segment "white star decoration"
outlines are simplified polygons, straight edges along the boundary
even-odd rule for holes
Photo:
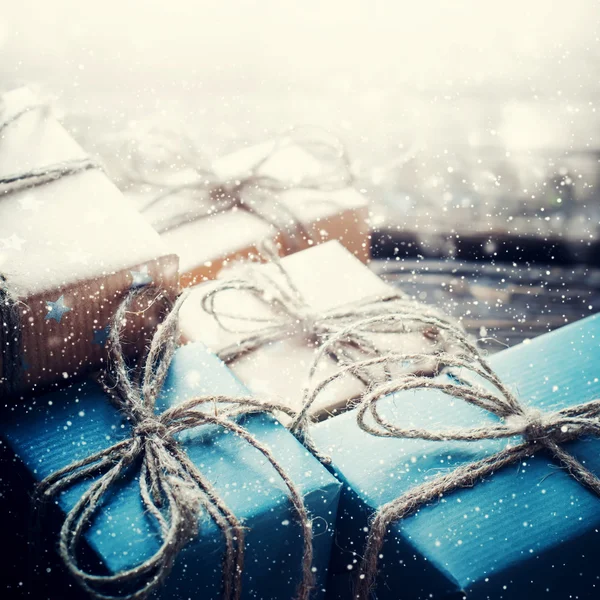
[[[45,318],[47,320],[53,319],[59,324],[62,318],[65,313],[71,311],[71,308],[66,306],[64,302],[64,297],[65,296],[61,295],[56,302],[48,301],[46,302],[48,311],[49,311]]]
[[[2,249],[10,249],[20,251],[22,248],[22,246],[26,241],[16,234],[13,233],[9,238],[0,239],[0,244]]]
[[[152,282],[152,278],[149,274],[147,265],[144,265],[139,271],[131,270],[130,272],[133,280],[131,286],[133,288],[141,287],[148,284]]]

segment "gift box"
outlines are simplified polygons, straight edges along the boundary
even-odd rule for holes
[[[177,439],[187,455],[246,529],[242,598],[280,599],[293,598],[300,580],[303,545],[303,536],[285,484],[266,457],[237,435],[211,425],[203,425],[178,434]],[[89,380],[16,406],[2,419],[1,432],[3,441],[22,461],[18,480],[25,486],[33,484],[77,460],[104,449],[130,434],[130,426],[96,383]],[[314,556],[313,569],[316,579],[313,598],[323,597],[340,485],[297,441],[283,426],[264,412],[238,417],[238,422],[260,442],[269,448],[302,495],[312,523]],[[138,564],[153,554],[159,546],[156,525],[142,503],[136,472],[119,483],[106,499],[85,534],[84,562],[102,573],[118,573]],[[222,533],[205,512],[200,519],[197,535],[177,556],[173,568],[156,595],[161,598],[221,598],[222,562],[225,544]],[[159,413],[188,399],[206,394],[220,394],[230,397],[248,396],[247,391],[224,365],[199,343],[177,349],[156,407]],[[71,487],[57,497],[57,510],[64,514],[72,509],[93,476]],[[46,571],[44,561],[35,564],[30,585],[36,587]],[[62,520],[57,517],[47,520],[51,525]],[[48,548],[38,549],[41,556],[48,553]]]
[[[331,241],[283,258],[280,263],[306,305],[299,310],[315,317],[330,311],[343,313],[370,301],[394,296],[398,292],[383,281],[336,241]],[[315,339],[300,320],[302,316],[295,313],[284,316],[283,327],[290,326],[285,334],[251,352],[242,353],[227,363],[243,382],[255,393],[272,397],[298,411],[302,404],[304,391],[307,385],[321,381],[339,370],[339,362],[327,354],[319,362],[314,376],[309,380],[311,366],[323,340]],[[223,315],[237,315],[235,319],[217,319],[203,309],[203,299],[222,284],[217,282],[206,282],[194,288],[181,310],[180,327],[184,341],[201,341],[222,357],[225,349],[242,343],[245,338],[281,316],[274,313],[273,302],[268,298],[270,291],[266,289],[266,299],[263,303],[248,293],[246,289],[230,290],[215,299],[215,305]],[[320,394],[310,410],[314,418],[324,418],[341,410],[365,391],[365,381],[349,374],[339,379]],[[437,341],[425,338],[420,331],[410,333],[372,336],[383,352],[388,350],[435,352]],[[270,278],[289,288],[274,263],[254,266]],[[236,270],[229,274],[223,273],[223,281],[236,276]]]
[[[277,246],[281,247],[281,238],[276,228],[248,212],[241,210],[232,210],[191,221],[164,232],[160,235],[168,247],[179,256],[181,273],[180,284],[185,287],[216,278],[221,269],[237,261],[259,256],[259,244],[266,239],[273,241]]]
[[[500,467],[492,475],[465,488],[447,494],[420,508],[417,513],[389,526],[379,561],[379,573],[372,593],[377,599],[421,599],[430,598],[517,599],[549,597],[595,598],[598,594],[598,533],[600,525],[600,499],[542,451],[516,464]],[[314,426],[314,438],[320,450],[332,458],[332,468],[344,484],[338,515],[335,549],[331,560],[328,598],[353,598],[371,516],[379,508],[422,483],[519,442],[519,440],[431,441],[375,437],[358,428],[355,410]],[[599,398],[600,316],[594,316],[492,356],[489,362],[502,381],[510,387],[524,405],[547,412]],[[479,427],[500,422],[486,411],[431,389],[401,392],[383,399],[378,408],[383,418],[403,426],[436,430],[446,427]],[[596,475],[600,474],[600,440],[585,438],[564,444],[564,449]]]
[[[171,297],[178,287],[177,257],[169,252],[162,240],[99,169],[90,168],[40,185],[31,177],[32,184],[15,191],[10,184],[0,185],[0,310],[3,326],[0,330],[0,396],[37,389],[98,367],[105,361],[106,328],[117,304],[130,288],[151,283]],[[0,179],[19,179],[24,174],[43,176],[46,170],[85,160],[87,155],[27,89],[18,89],[3,95],[0,105],[1,136],[0,141]],[[161,309],[161,302],[143,307],[137,316],[132,315],[130,334],[152,328]],[[140,335],[140,346],[146,336]]]
[[[214,161],[210,172],[203,174],[188,167],[168,176],[163,186],[152,185],[153,191],[129,193],[141,211],[162,235],[165,241],[180,257],[182,285],[186,286],[214,278],[222,267],[236,260],[257,254],[257,245],[266,238],[276,242],[284,256],[327,240],[336,239],[365,263],[370,256],[370,237],[368,223],[368,202],[357,190],[334,174],[328,174],[326,164],[302,145],[292,142],[271,141],[244,149]],[[232,208],[231,199],[240,196],[242,203]]]

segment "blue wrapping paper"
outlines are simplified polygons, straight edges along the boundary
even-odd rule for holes
[[[301,575],[302,537],[284,485],[273,468],[260,453],[235,435],[204,426],[178,435],[188,455],[210,481],[227,504],[247,528],[243,596],[247,599],[292,599]],[[127,437],[129,428],[97,384],[88,381],[36,399],[16,408],[10,417],[4,416],[0,428],[3,440],[22,461],[29,475],[23,481],[40,481],[55,471]],[[339,483],[271,416],[260,414],[243,418],[243,426],[260,441],[270,447],[301,492],[313,522],[316,577],[315,599],[323,596],[340,488]],[[137,481],[134,475],[116,488],[86,535],[86,558],[104,572],[115,572],[132,567],[151,555],[158,545],[154,527],[144,514]],[[223,534],[205,515],[201,520],[197,538],[182,550],[158,597],[166,599],[197,598],[218,600],[221,592],[221,561],[224,550]],[[158,411],[192,397],[205,394],[248,395],[247,391],[218,359],[199,344],[190,344],[177,351],[157,405]],[[64,513],[73,507],[87,481],[62,493],[58,500],[59,509]]]
[[[393,525],[384,545],[379,574],[373,597],[382,600],[467,597],[471,599],[600,598],[600,499],[541,452],[521,464],[504,468],[468,489],[459,490],[421,509],[417,514]],[[317,425],[314,436],[320,449],[332,456],[333,468],[344,484],[338,515],[327,598],[350,599],[366,536],[369,518],[377,508],[415,486],[457,466],[479,459],[504,447],[506,440],[488,440],[472,442],[438,442],[373,437],[359,429],[353,411]],[[600,398],[600,314],[502,352],[490,359],[491,366],[524,403],[548,411]],[[435,391],[401,392],[379,403],[380,411],[387,419],[416,427],[473,426],[497,419],[489,413]],[[593,472],[600,475],[600,439],[582,439],[563,446]]]

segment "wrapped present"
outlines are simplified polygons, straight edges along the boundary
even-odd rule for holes
[[[469,351],[455,361],[449,375],[432,380],[401,378],[367,394],[357,409],[315,426],[313,443],[331,458],[333,469],[344,484],[338,516],[335,550],[330,567],[329,598],[423,599],[428,598],[519,599],[545,597],[597,598],[598,533],[600,525],[600,440],[600,379],[598,375],[600,316],[594,316],[497,354],[488,362]]]
[[[406,299],[400,291],[388,285],[335,240],[280,259],[271,251],[269,264],[242,266],[239,270],[233,269],[218,282],[206,282],[194,288],[181,311],[181,330],[184,341],[202,341],[220,356],[250,389],[257,393],[269,395],[297,410],[305,404],[303,399],[309,385],[316,385],[337,371],[340,365],[361,358],[378,356],[392,350],[436,353],[445,343],[437,334],[434,321],[427,327],[414,328],[411,313],[434,316],[435,311]],[[318,394],[308,412],[318,419],[342,410],[382,373],[374,367],[367,373],[350,373]],[[421,363],[419,369],[432,372],[437,368],[437,362]],[[356,324],[367,320],[365,329]]]
[[[183,286],[214,278],[221,268],[233,261],[257,254],[257,245],[266,238],[276,242],[283,254],[289,254],[327,240],[336,239],[363,261],[368,261],[370,250],[368,219],[368,202],[352,185],[352,178],[345,150],[337,139],[330,139],[321,133],[293,131],[279,139],[247,148],[214,161],[210,170],[201,170],[190,164],[197,159],[194,153],[173,168],[175,160],[151,159],[157,151],[153,146],[158,145],[164,154],[163,144],[154,139],[159,134],[149,135],[126,153],[137,158],[132,162],[128,178],[133,185],[130,196],[172,249],[180,256]],[[180,148],[175,154],[179,157],[186,152]]]
[[[3,95],[0,105],[0,315],[0,396],[43,387],[100,366],[105,359],[106,328],[116,306],[131,287],[152,283],[172,297],[178,286],[177,257],[169,253],[157,234],[124,199],[121,193],[27,89],[18,89]],[[130,317],[131,334],[154,326],[161,304],[140,307],[139,315]]]
[[[253,399],[220,360],[198,343],[174,351],[171,338],[155,344],[158,336],[152,341],[146,370],[139,383],[125,369],[117,383],[105,388],[89,380],[19,405],[1,420],[1,439],[22,461],[18,480],[23,486],[38,483],[37,501],[52,498],[54,512],[42,521],[52,528],[61,521],[59,554],[67,570],[82,588],[97,598],[202,598],[211,599],[258,598],[267,599],[323,597],[340,485],[267,411],[268,407]],[[44,558],[32,564],[31,591],[35,596],[46,572]],[[163,369],[165,356],[173,356],[169,369]],[[42,557],[48,554],[47,546],[37,553]],[[124,365],[117,361],[117,374]]]

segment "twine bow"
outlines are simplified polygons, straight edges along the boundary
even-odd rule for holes
[[[18,307],[18,299],[12,291],[5,276],[0,273],[0,382],[10,395],[18,389],[18,382],[22,374],[21,339],[21,326],[20,311]],[[90,158],[84,158],[52,164],[43,167],[6,175],[0,177],[0,201],[12,194],[48,184],[91,169],[100,169],[99,164]],[[0,141],[6,128],[15,123],[29,112],[40,111],[45,116],[49,110],[46,105],[33,104],[25,107],[0,123]]]
[[[177,434],[208,423],[238,436],[263,455],[284,482],[303,535],[302,579],[297,591],[297,600],[308,600],[313,583],[312,564],[312,532],[309,517],[301,494],[269,448],[258,440],[233,417],[288,409],[246,397],[232,397],[220,395],[195,397],[156,414],[155,405],[176,347],[177,333],[177,314],[185,296],[179,298],[154,335],[141,373],[134,373],[126,365],[121,342],[123,326],[132,303],[148,289],[132,291],[118,309],[110,335],[112,357],[114,364],[114,386],[104,386],[131,425],[130,436],[105,449],[59,470],[41,482],[38,492],[41,499],[47,500],[80,482],[95,477],[66,517],[60,531],[59,553],[68,570],[88,593],[104,600],[145,598],[164,581],[181,549],[197,535],[199,517],[203,511],[218,525],[225,539],[226,548],[223,564],[222,596],[226,600],[240,599],[245,535],[244,527],[177,441]],[[84,534],[116,483],[139,472],[139,491],[146,513],[156,526],[160,545],[154,554],[133,568],[110,575],[97,575],[84,570],[79,561],[79,551]]]
[[[239,267],[237,277],[220,280],[201,300],[202,309],[212,316],[223,330],[239,334],[241,339],[217,352],[220,358],[228,363],[273,342],[301,333],[321,346],[328,339],[327,352],[342,364],[378,352],[377,346],[363,333],[396,333],[399,329],[388,327],[388,319],[378,319],[368,328],[362,326],[364,321],[373,317],[388,317],[409,305],[414,308],[414,304],[399,290],[392,290],[387,294],[368,298],[340,308],[322,311],[316,311],[309,305],[285,268],[273,244],[267,241],[261,243],[260,251],[262,255],[275,270],[274,277],[262,266],[248,261]],[[218,306],[217,298],[231,291],[246,293],[264,307],[270,316],[264,317],[248,313],[241,302],[239,311],[229,312]],[[242,323],[252,324],[249,332]]]
[[[392,524],[413,514],[429,503],[460,488],[471,486],[479,480],[506,466],[517,463],[541,450],[546,451],[579,482],[600,497],[600,479],[560,446],[584,436],[600,437],[600,399],[550,412],[544,412],[525,406],[502,382],[476,348],[465,339],[459,341],[462,353],[438,357],[446,366],[463,369],[483,383],[461,380],[460,370],[456,382],[411,375],[401,376],[378,386],[366,393],[357,409],[357,419],[359,427],[370,434],[381,437],[419,439],[433,441],[472,441],[521,437],[521,442],[507,447],[486,458],[458,467],[452,471],[417,486],[379,508],[371,523],[354,596],[357,600],[366,600],[375,582],[378,564],[386,533]],[[487,424],[477,427],[437,429],[405,427],[387,420],[378,410],[378,402],[393,393],[419,389],[431,389],[486,410],[500,418],[500,422]],[[388,360],[418,361],[424,357],[420,354],[389,356]]]
[[[342,189],[352,184],[354,180],[347,151],[339,139],[317,128],[296,127],[289,130],[276,139],[271,150],[264,156],[260,158],[235,180],[225,180],[210,169],[199,167],[194,162],[198,159],[191,140],[182,138],[179,145],[171,136],[167,138],[175,147],[172,151],[193,169],[194,177],[189,182],[170,184],[144,169],[143,143],[129,148],[127,153],[130,158],[128,178],[132,183],[150,185],[164,190],[142,208],[143,213],[173,196],[186,191],[199,194],[199,202],[193,213],[177,215],[156,226],[159,233],[179,227],[186,223],[231,210],[247,211],[284,234],[287,229],[292,228],[287,240],[289,247],[299,247],[296,236],[309,241],[311,236],[293,210],[277,200],[277,195],[286,190],[295,189],[330,191]],[[326,167],[317,175],[307,174],[299,178],[287,179],[278,178],[263,174],[262,169],[277,153],[289,146],[299,147],[316,158]]]
[[[320,363],[327,356],[343,367],[333,378],[349,373],[366,385],[372,385],[389,377],[386,368],[390,357],[383,351],[374,336],[381,334],[403,335],[417,332],[434,344],[432,351],[420,365],[415,365],[416,372],[422,372],[424,364],[433,361],[437,364],[433,371],[440,369],[437,353],[447,345],[444,337],[448,331],[452,338],[461,335],[460,328],[441,316],[437,310],[410,300],[401,291],[392,289],[387,294],[368,298],[332,310],[316,311],[307,302],[287,271],[272,244],[267,241],[261,245],[261,253],[275,269],[271,273],[262,265],[247,262],[240,266],[237,277],[221,280],[201,299],[202,308],[213,317],[222,329],[236,334],[238,340],[218,351],[219,357],[229,364],[246,354],[277,341],[299,334],[303,335],[318,348],[309,371],[301,410],[295,415],[292,431],[296,433],[307,428],[310,408],[323,388],[333,382],[331,377],[312,389],[312,381]],[[246,303],[240,299],[237,304],[240,309],[228,310],[219,305],[218,298],[229,292],[245,293],[264,308],[268,318],[245,310]]]

